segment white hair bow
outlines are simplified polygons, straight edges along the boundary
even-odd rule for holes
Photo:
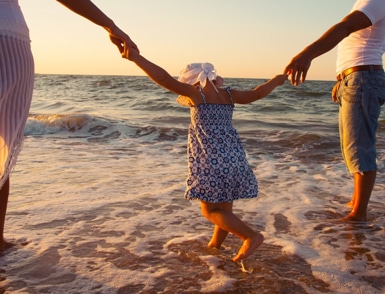
[[[202,70],[197,77],[201,86],[203,87],[207,86],[206,85],[207,78],[210,81],[215,80],[217,76],[216,72],[213,65],[209,63],[203,63],[201,69],[202,67]]]
[[[207,79],[211,82],[217,78],[216,70],[212,64],[207,62],[205,63],[193,63],[188,65],[183,69],[179,78],[177,79],[181,82],[187,83],[193,85],[198,83],[203,87],[207,86],[206,85]]]

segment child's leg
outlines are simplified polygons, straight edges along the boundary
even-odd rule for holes
[[[212,237],[208,245],[210,247],[214,247],[218,249],[220,249],[221,246],[223,242],[227,236],[228,235],[228,231],[224,230],[220,227],[217,225],[215,225]],[[233,204],[232,202],[230,203],[219,203],[220,207],[225,210],[232,211]]]
[[[223,238],[223,231],[231,232],[238,237],[243,240],[243,244],[237,255],[233,260],[238,261],[246,258],[256,249],[263,243],[264,237],[259,233],[254,231],[244,223],[236,216],[232,213],[232,203],[210,203],[201,201],[201,205],[202,213],[209,221],[218,226],[220,230],[216,231],[222,235],[215,236],[216,232],[214,228],[213,238],[219,241],[221,236]]]
[[[220,249],[221,246],[223,242],[227,236],[228,235],[228,231],[226,231],[220,228],[219,226],[215,225],[213,234],[211,239],[209,243],[208,244],[209,247],[213,247],[219,249]]]

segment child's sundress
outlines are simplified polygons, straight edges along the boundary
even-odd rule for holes
[[[231,88],[226,88],[230,98],[231,104],[207,104],[203,92],[200,87],[203,103],[190,108],[191,122],[189,127],[188,142],[188,169],[187,188],[185,194],[186,199],[196,199],[211,203],[231,202],[236,199],[257,197],[258,193],[258,184],[255,176],[247,161],[245,152],[239,136],[237,132],[232,125],[232,118],[234,106],[231,96]]]

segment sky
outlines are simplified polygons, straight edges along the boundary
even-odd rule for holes
[[[94,0],[92,1],[135,41],[143,56],[167,70],[172,76],[177,76],[185,65],[192,62],[211,62],[222,77],[253,78],[269,78],[282,72],[291,59],[306,46],[322,35],[328,28],[348,14],[355,0],[324,0],[320,1],[304,0],[199,0],[192,1],[176,0]],[[111,43],[105,30],[69,10],[55,0],[18,0],[30,30],[36,73],[47,74],[135,75],[143,75],[142,71],[129,61],[122,59],[116,47]],[[335,80],[336,49],[314,59],[308,75],[308,80]]]

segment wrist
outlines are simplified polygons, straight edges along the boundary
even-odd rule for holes
[[[108,23],[104,25],[103,26],[103,27],[108,33],[113,34],[113,33],[117,28],[116,24],[111,20],[109,19]]]

